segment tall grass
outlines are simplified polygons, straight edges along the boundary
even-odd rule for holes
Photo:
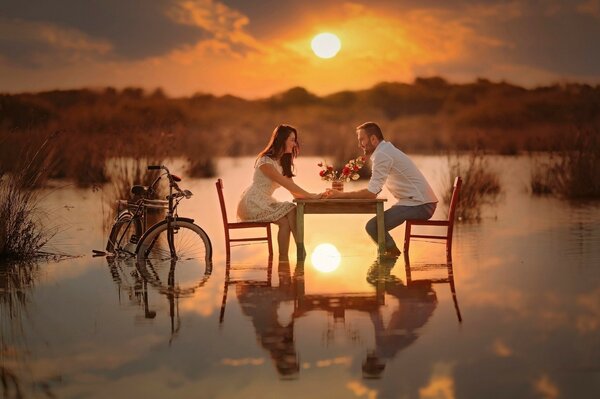
[[[474,149],[467,156],[458,154],[448,155],[448,178],[446,188],[444,191],[443,200],[445,205],[449,206],[452,194],[454,180],[456,176],[461,176],[463,181],[459,197],[456,213],[459,220],[470,221],[476,221],[481,219],[484,207],[487,205],[494,205],[497,201],[502,189],[498,173],[490,167],[488,159],[482,149]]]
[[[52,237],[54,233],[43,226],[40,219],[41,213],[39,207],[37,192],[32,189],[39,185],[47,176],[47,168],[51,142],[55,136],[51,134],[31,157],[24,157],[23,166],[16,167],[14,172],[9,174],[0,169],[0,259],[27,260],[42,255],[41,249]]]
[[[593,129],[578,129],[572,142],[563,140],[559,150],[552,154],[548,160],[544,161],[534,160],[530,182],[530,187],[534,195],[552,194],[571,199],[589,199],[600,198],[600,131]]]

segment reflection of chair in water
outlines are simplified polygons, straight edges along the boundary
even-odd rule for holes
[[[426,324],[437,306],[437,296],[429,282],[422,282],[404,285],[400,279],[390,273],[396,262],[396,258],[382,258],[375,261],[369,270],[367,277],[368,282],[377,286],[383,285],[386,294],[395,297],[398,301],[398,306],[394,310],[386,326],[380,307],[369,313],[375,332],[375,348],[368,352],[362,367],[364,378],[379,378],[385,368],[386,361],[394,358],[399,351],[411,345],[419,337],[418,330]]]
[[[407,285],[411,285],[424,283],[437,284],[449,284],[453,299],[456,314],[459,323],[462,323],[462,316],[459,308],[456,291],[453,270],[453,263],[450,261],[444,264],[417,266],[411,266],[408,253],[405,253],[404,256],[407,281]],[[413,277],[413,271],[421,271],[425,270],[430,271],[434,269],[445,269],[447,272],[447,277],[442,278],[424,279],[419,279],[415,280]]]
[[[288,262],[280,262],[278,266],[279,280],[279,286],[274,288],[271,284],[271,258],[269,260],[267,281],[247,280],[235,280],[230,278],[230,264],[227,265],[226,277],[221,315],[221,324],[223,321],[228,285],[235,284],[237,297],[244,315],[250,318],[254,327],[258,341],[269,353],[279,374],[286,378],[293,378],[299,372],[299,359],[295,348],[294,331],[294,323],[293,318],[288,324],[282,324],[278,317],[278,309],[281,302],[290,301],[294,299]]]
[[[228,262],[231,255],[231,242],[265,241],[267,241],[269,254],[269,258],[273,256],[270,222],[229,222],[228,220],[223,191],[223,183],[222,179],[218,179],[216,184],[223,221],[225,235],[226,255]],[[230,230],[248,229],[249,228],[266,228],[266,236],[241,238],[230,238]]]
[[[459,195],[462,183],[461,177],[456,177],[453,186],[453,191],[449,208],[448,220],[407,220],[406,222],[404,248],[404,253],[407,254],[409,250],[411,237],[444,240],[446,241],[446,252],[447,260],[451,262],[452,256],[451,250],[452,250],[453,229],[456,209],[458,202]],[[434,235],[416,234],[412,233],[412,226],[440,226],[448,228],[445,235]]]
[[[390,273],[397,259],[383,258],[374,262],[367,274],[367,281],[375,287],[375,292],[323,294],[305,294],[304,262],[298,262],[292,280],[289,274],[289,264],[285,262],[279,265],[280,284],[277,288],[271,285],[270,270],[266,281],[232,279],[228,264],[221,315],[221,324],[223,319],[228,286],[235,283],[237,297],[244,314],[250,318],[262,347],[268,350],[280,375],[290,377],[299,373],[299,356],[296,351],[294,332],[294,324],[296,319],[314,311],[324,311],[333,316],[336,322],[345,322],[346,313],[350,310],[369,314],[375,334],[375,348],[368,351],[363,364],[363,377],[368,378],[377,378],[381,376],[387,361],[395,357],[398,352],[415,342],[419,336],[419,329],[427,323],[437,306],[437,297],[430,281],[411,281],[406,284]],[[294,300],[294,308],[290,323],[280,323],[277,312],[281,302]],[[397,299],[398,303],[387,323],[383,314],[386,294]]]

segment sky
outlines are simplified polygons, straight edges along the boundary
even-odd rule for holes
[[[0,5],[0,91],[9,93],[58,89],[122,87],[162,88],[169,96],[189,96],[196,93],[231,94],[251,99],[264,97],[298,86],[320,95],[346,90],[366,89],[382,81],[411,82],[417,77],[441,76],[452,82],[461,83],[483,78],[531,87],[560,82],[600,83],[600,0],[544,0],[522,1],[468,0],[382,0],[360,1],[323,0],[316,1],[296,0],[1,0]],[[310,42],[316,34],[329,31],[339,37],[343,48],[334,58],[320,59],[311,51]]]

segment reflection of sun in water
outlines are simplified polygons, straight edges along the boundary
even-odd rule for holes
[[[311,256],[311,260],[314,268],[322,272],[330,272],[338,268],[341,260],[341,256],[339,252],[335,246],[328,243],[323,243],[325,244],[320,244],[316,247]]]
[[[312,39],[311,43],[311,47],[313,51],[318,57],[327,59],[335,56],[339,52],[341,47],[341,43],[338,37],[331,33],[322,33],[317,35]]]

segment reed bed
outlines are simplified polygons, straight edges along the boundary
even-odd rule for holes
[[[452,194],[454,180],[456,176],[461,176],[463,181],[456,212],[458,220],[467,221],[477,221],[481,219],[485,206],[494,205],[497,201],[502,189],[498,172],[490,167],[488,158],[483,150],[479,149],[474,149],[467,156],[458,154],[448,155],[448,178],[444,192],[443,201],[446,206],[449,206]]]
[[[548,160],[534,159],[530,182],[531,191],[535,195],[555,195],[570,199],[600,199],[600,131],[593,129],[580,129],[575,132],[574,137],[569,137],[572,141],[562,140],[561,149],[552,153]]]
[[[0,169],[0,259],[29,260],[38,256],[49,255],[41,250],[54,235],[53,231],[44,227],[41,218],[42,211],[39,207],[38,194],[33,188],[41,184],[48,174],[48,168],[52,142],[56,135],[50,135],[41,145],[32,156],[25,156],[20,164],[16,166],[14,171],[10,174]]]

